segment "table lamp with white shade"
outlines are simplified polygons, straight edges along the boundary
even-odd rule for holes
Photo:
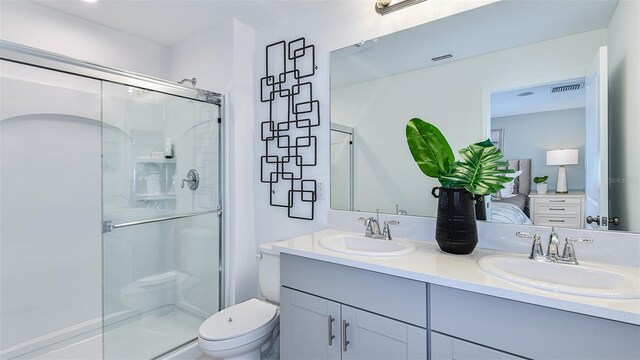
[[[558,150],[551,150],[546,152],[546,165],[559,165],[557,183],[556,189],[556,193],[568,193],[566,172],[565,165],[574,165],[578,164],[578,149],[562,149]]]

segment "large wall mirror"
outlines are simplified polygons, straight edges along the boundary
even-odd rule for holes
[[[640,5],[635,1],[503,1],[331,52],[331,207],[338,210],[373,211],[402,215],[435,216],[437,201],[429,194],[438,181],[424,176],[413,160],[405,141],[405,125],[410,118],[418,117],[439,127],[455,152],[468,145],[489,138],[501,149],[511,168],[522,171],[513,188],[490,196],[488,221],[640,232],[640,170],[638,164],[640,125],[639,97]],[[567,193],[556,194],[560,166],[566,174]],[[548,176],[547,191],[538,193],[533,178]],[[597,216],[608,218],[606,226]]]

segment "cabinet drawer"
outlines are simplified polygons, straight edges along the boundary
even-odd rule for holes
[[[578,204],[564,204],[560,205],[560,204],[556,205],[550,204],[536,204],[535,211],[537,213],[544,214],[557,215],[561,215],[563,216],[568,214],[572,214],[579,215],[581,211],[581,206]]]
[[[287,254],[281,254],[280,260],[281,266],[281,285],[286,287],[332,300],[344,304],[363,309],[424,328],[427,324],[427,292],[425,283],[384,274]]]
[[[525,359],[523,358],[486,347],[471,343],[431,331],[431,360],[514,360]]]
[[[562,205],[577,205],[579,206],[582,202],[582,198],[576,197],[565,197],[567,198],[559,197],[548,197],[546,198],[537,198],[535,201],[537,205],[547,205],[551,206]]]
[[[431,329],[437,332],[512,354],[537,359],[556,359],[560,358],[589,359],[640,359],[640,347],[637,342],[640,337],[640,326],[514,301],[430,284],[430,313]]]
[[[540,226],[551,226],[555,227],[576,228],[580,228],[582,223],[582,219],[580,215],[556,215],[538,214],[536,213],[533,220],[535,225]]]

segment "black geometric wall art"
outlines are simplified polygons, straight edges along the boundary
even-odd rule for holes
[[[261,182],[269,184],[270,206],[287,208],[288,217],[313,221],[317,190],[316,180],[305,177],[305,168],[316,166],[318,156],[316,129],[320,124],[320,112],[319,101],[314,98],[312,79],[317,69],[315,62],[315,45],[309,45],[303,37],[289,42],[283,40],[266,46],[266,59],[265,76],[260,79],[261,103],[268,103],[269,109],[268,120],[261,122],[261,139],[264,143],[264,154],[261,158]]]

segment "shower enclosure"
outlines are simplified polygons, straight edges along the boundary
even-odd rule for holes
[[[0,42],[0,243],[0,359],[26,358],[59,359],[155,359],[196,339],[201,322],[220,309],[223,292],[221,170],[221,95],[130,73],[110,69],[5,42]]]

